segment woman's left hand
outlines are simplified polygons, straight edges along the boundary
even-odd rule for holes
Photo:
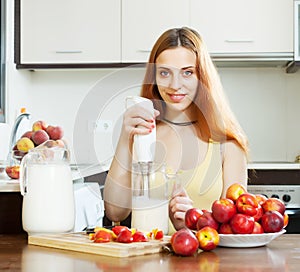
[[[173,193],[172,197],[169,203],[169,210],[170,218],[174,226],[177,230],[182,228],[185,227],[185,215],[186,211],[192,208],[193,208],[193,203],[191,199],[189,197],[185,189],[183,188],[180,190],[175,192],[177,193]]]

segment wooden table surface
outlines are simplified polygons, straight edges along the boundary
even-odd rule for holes
[[[299,271],[300,267],[300,234],[285,234],[279,237],[266,246],[254,248],[223,248],[219,247],[211,252],[203,252],[191,257],[181,257],[165,253],[154,254],[137,257],[122,258],[110,257],[68,251],[37,246],[27,245],[27,235],[12,235],[2,234],[0,237],[0,271],[47,272],[99,271],[152,271],[156,272],[165,271],[181,271],[179,272],[194,271],[217,272],[224,271],[262,272],[275,271],[281,272],[294,271]]]

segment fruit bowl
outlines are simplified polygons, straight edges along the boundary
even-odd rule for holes
[[[219,244],[219,246],[224,247],[246,248],[247,247],[257,247],[264,246],[271,242],[273,240],[281,235],[287,231],[284,229],[279,232],[273,233],[251,234],[219,234],[220,239]]]

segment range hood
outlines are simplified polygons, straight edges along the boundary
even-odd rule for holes
[[[275,67],[288,68],[294,61],[294,55],[291,51],[291,53],[211,53],[212,60],[213,60],[217,67]]]

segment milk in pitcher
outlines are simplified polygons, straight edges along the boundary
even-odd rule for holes
[[[71,173],[69,165],[61,163],[63,164],[31,164],[27,165],[26,174],[27,186],[26,184],[27,191],[23,199],[23,211],[22,215],[23,227],[29,234],[40,233],[54,233],[71,231],[74,226],[75,215],[73,186]]]

